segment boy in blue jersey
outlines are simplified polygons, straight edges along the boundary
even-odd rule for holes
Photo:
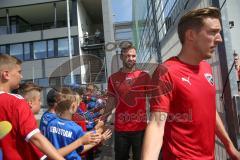
[[[47,95],[47,103],[49,108],[42,116],[40,122],[40,130],[45,137],[46,135],[46,130],[49,122],[56,118],[57,117],[55,111],[55,109],[57,105],[57,103],[60,99],[60,95],[59,91],[55,90],[57,89],[54,89],[54,88],[50,90]]]
[[[63,88],[57,89],[52,88],[48,93],[47,96],[47,103],[49,108],[42,116],[40,122],[40,130],[45,137],[46,135],[46,130],[49,122],[56,118],[57,117],[55,109],[57,105],[57,103],[61,100],[66,99],[66,95],[72,94],[72,90],[68,88],[64,87]],[[93,129],[100,130],[99,128],[103,126],[102,122],[100,120]]]
[[[70,144],[76,140],[86,134],[83,132],[82,128],[74,122],[72,121],[72,117],[78,108],[79,100],[77,100],[76,96],[72,95],[66,95],[58,104],[56,107],[56,113],[58,114],[57,118],[56,118],[49,123],[47,127],[47,137],[57,149],[61,148]],[[92,148],[99,143],[91,143],[80,147],[76,150],[73,151],[65,157],[69,160],[75,159],[73,160],[81,160],[81,156],[77,153],[81,153],[86,151]],[[101,136],[101,140],[98,141],[99,142],[102,140],[106,140],[106,139],[110,138],[111,134],[110,130],[106,130]],[[96,133],[96,137],[97,136],[101,133]]]

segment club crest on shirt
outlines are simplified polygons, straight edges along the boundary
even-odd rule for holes
[[[117,87],[118,86],[120,85],[120,82],[116,80],[114,83]]]
[[[133,82],[132,78],[127,77],[125,80],[125,81],[128,85],[132,85],[133,83]]]
[[[213,78],[212,74],[208,73],[205,73],[204,75],[208,82],[213,86],[214,84]]]

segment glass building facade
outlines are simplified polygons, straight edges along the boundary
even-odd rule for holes
[[[105,43],[105,37],[114,37],[111,33],[104,31],[111,27],[110,22],[102,20],[107,17],[106,13],[111,12],[109,8],[103,7],[107,5],[109,0],[104,1],[98,0],[91,1],[87,0],[71,0],[67,1],[59,0],[25,0],[21,1],[9,0],[0,0],[0,53],[5,53],[17,57],[23,61],[22,66],[23,82],[31,81],[43,87],[43,97],[46,97],[49,87],[54,87],[74,85],[83,86],[89,83],[94,83],[100,88],[105,88],[107,79],[106,58],[106,53],[104,49]],[[44,98],[42,103],[45,104]]]
[[[89,14],[87,10],[92,10],[92,2],[76,0],[62,1],[63,0],[55,1],[41,1],[36,2],[31,0],[23,4],[12,1],[4,0],[0,2],[0,36],[3,37],[0,41],[0,53],[6,53],[16,57],[23,61],[24,70],[23,71],[24,76],[23,81],[33,81],[38,84],[43,86],[47,86],[47,80],[49,80],[48,84],[64,85],[68,85],[72,83],[84,84],[89,83],[106,83],[106,77],[102,76],[105,75],[105,68],[104,63],[99,66],[95,66],[91,58],[96,58],[103,62],[105,59],[103,25],[101,0],[96,0],[94,9],[96,13]],[[69,64],[63,67],[71,68],[69,72],[62,74],[58,67],[65,64],[63,63],[68,62]],[[74,61],[74,65],[70,59],[75,57],[79,57],[79,61]],[[77,65],[84,69],[77,69],[73,70],[72,66],[76,66]],[[54,73],[54,79],[51,73],[47,70],[52,70]],[[51,69],[47,68],[49,62],[51,65]],[[84,58],[84,55],[89,55],[89,58]],[[102,78],[96,78],[97,75],[101,75]],[[96,30],[98,30],[99,35],[96,35]],[[85,37],[85,33],[88,33],[88,37]],[[59,74],[56,74],[56,70],[59,70]],[[89,43],[84,43],[87,39]],[[98,68],[103,68],[100,72]],[[74,79],[69,80],[69,76]]]
[[[14,44],[5,44],[0,46],[0,52],[9,54],[18,58],[21,60],[25,61],[43,59],[48,58],[65,57],[69,56],[68,39],[67,37],[63,38],[59,38],[46,40],[38,41],[26,42]],[[72,55],[78,55],[79,53],[78,37],[74,35],[71,39],[72,49]]]
[[[158,62],[162,62],[161,49],[161,42],[171,28],[175,30],[175,23],[181,12],[186,7],[190,0],[141,0],[141,2],[134,0],[133,3],[133,10],[134,32],[134,39],[138,50],[142,55],[139,61],[143,63],[153,61],[151,60]]]

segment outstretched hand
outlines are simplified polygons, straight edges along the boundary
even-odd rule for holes
[[[102,141],[105,141],[108,140],[110,137],[111,139],[112,133],[110,129],[107,129],[102,135]]]
[[[96,126],[94,127],[95,129],[96,130],[104,126],[104,122],[102,120],[98,119],[96,121]]]
[[[83,145],[92,143],[96,143],[96,144],[100,143],[101,139],[102,139],[102,135],[98,133],[95,133],[95,131],[90,131],[92,132],[88,132],[83,136],[81,137]]]

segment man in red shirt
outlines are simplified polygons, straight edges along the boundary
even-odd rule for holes
[[[26,142],[32,143],[37,147],[50,158],[59,160],[64,159],[56,150],[51,144],[40,132],[37,126],[37,124],[32,112],[29,106],[26,102],[21,96],[9,93],[10,91],[19,87],[19,83],[22,77],[21,72],[21,61],[13,57],[6,54],[0,54],[0,121],[9,121],[12,125],[12,129],[10,133],[0,140],[0,147],[2,150],[4,160],[19,160],[28,159],[25,154],[28,147],[26,147]]]
[[[221,29],[220,18],[220,12],[217,8],[209,7],[191,11],[181,18],[178,25],[178,32],[179,38],[182,44],[182,48],[178,56],[171,58],[157,68],[154,73],[152,79],[152,84],[160,87],[152,92],[151,105],[151,118],[146,130],[144,141],[142,156],[142,160],[157,160],[159,155],[160,150],[162,147],[163,159],[170,160],[214,160],[215,133],[223,143],[230,157],[235,160],[240,160],[240,154],[233,145],[216,110],[216,92],[210,65],[204,60],[211,58],[218,43],[223,42],[220,33]]]
[[[133,47],[131,42],[123,42],[121,46],[121,58],[123,66],[119,71],[113,74],[109,77],[108,84],[108,95],[109,95],[105,112],[105,114],[110,113],[112,109],[116,107],[115,120],[115,140],[115,160],[125,160],[129,159],[129,151],[132,146],[133,160],[139,160],[141,153],[141,149],[144,133],[146,126],[146,97],[148,81],[150,84],[150,76],[145,72],[136,68],[135,66],[136,62],[136,49]]]

